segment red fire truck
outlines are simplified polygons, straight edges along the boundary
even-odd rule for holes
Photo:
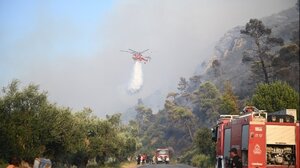
[[[170,161],[170,153],[168,148],[159,148],[156,150],[155,159],[155,160],[157,164],[162,163],[168,164]]]
[[[300,153],[299,122],[297,122],[297,113],[295,109],[286,109],[281,111],[270,113],[266,113],[265,111],[259,110],[252,106],[246,106],[241,115],[221,115],[216,126],[212,129],[213,139],[216,143],[216,168],[225,168],[229,167],[230,161],[230,154],[229,152],[231,148],[236,148],[241,159],[243,168],[300,168]]]

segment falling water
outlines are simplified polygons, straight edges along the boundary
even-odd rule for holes
[[[129,84],[128,91],[131,93],[136,93],[140,91],[143,85],[143,77],[142,66],[141,62],[137,61],[135,61],[135,62],[132,74],[131,80]]]

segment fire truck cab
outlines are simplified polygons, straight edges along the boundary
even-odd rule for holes
[[[228,168],[231,160],[229,152],[231,148],[236,148],[241,159],[244,168],[300,168],[300,149],[299,145],[300,141],[299,136],[299,122],[297,122],[297,115],[295,109],[286,109],[278,112],[266,113],[265,111],[259,110],[252,106],[248,106],[243,109],[242,115],[221,115],[216,126],[212,129],[213,139],[216,143],[216,168]]]

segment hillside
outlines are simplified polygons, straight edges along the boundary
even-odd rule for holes
[[[190,84],[188,90],[191,93],[196,90],[201,82],[205,81],[209,81],[213,83],[222,91],[225,81],[230,81],[232,85],[234,93],[238,96],[242,103],[251,97],[254,87],[255,89],[256,84],[251,75],[251,64],[243,61],[243,55],[244,51],[250,48],[252,44],[248,38],[241,35],[240,30],[244,28],[244,26],[236,26],[230,30],[221,37],[215,46],[210,60],[202,60],[195,70],[195,75],[189,78]],[[267,27],[272,28],[272,35],[276,37],[281,37],[284,41],[286,47],[290,44],[299,44],[299,12],[296,7],[295,7],[261,19]],[[287,82],[297,90],[299,91],[299,50],[297,54],[297,48],[290,47],[282,51],[282,57],[279,57],[279,52],[276,54],[277,61],[282,63],[273,66],[277,68],[277,74],[273,77]],[[156,112],[163,107],[162,96],[162,94],[158,91],[143,99],[144,105],[152,109],[152,111]],[[130,120],[134,120],[137,113],[136,112],[134,107],[130,107],[123,115],[122,120],[126,123]],[[284,55],[292,55],[288,53],[284,54],[290,50],[296,50],[294,58],[285,57]],[[194,78],[200,76],[200,80],[194,80]],[[178,98],[178,102],[184,98]]]
[[[213,56],[208,65],[205,71],[202,72],[203,79],[211,81],[216,84],[220,88],[222,88],[223,82],[227,80],[231,81],[235,93],[242,99],[246,98],[250,96],[256,84],[252,82],[253,78],[251,78],[251,64],[243,61],[243,57],[244,51],[251,49],[252,45],[253,45],[249,38],[240,34],[240,30],[244,28],[244,26],[237,26],[226,33],[219,41],[215,47]],[[283,38],[285,47],[293,43],[299,45],[299,12],[295,7],[262,19],[263,23],[268,27],[272,29],[272,36]],[[289,58],[285,57],[292,60],[286,60],[288,64],[275,67],[274,71],[281,71],[284,69],[287,76],[282,76],[278,78],[287,82],[297,90],[299,90],[299,58]],[[277,52],[275,57],[279,57],[284,53]],[[274,80],[279,77],[275,75]],[[289,65],[294,63],[296,65]]]
[[[245,106],[245,102],[249,101],[257,84],[263,81],[253,75],[251,59],[245,57],[245,51],[252,49],[254,44],[249,37],[241,34],[241,30],[246,28],[243,26],[237,26],[228,31],[218,42],[214,48],[213,55],[209,61],[204,61],[196,70],[197,74],[186,79],[182,77],[177,85],[178,91],[169,93],[164,103],[164,108],[155,115],[148,103],[140,103],[125,114],[136,114],[134,119],[137,124],[139,129],[139,136],[143,145],[140,151],[148,152],[153,150],[153,148],[163,146],[169,146],[177,157],[185,153],[182,158],[183,161],[192,156],[191,153],[196,153],[200,151],[194,146],[204,140],[196,137],[205,137],[209,141],[209,128],[214,125],[217,119],[220,114],[238,114],[240,109]],[[272,71],[271,82],[278,80],[284,81],[290,84],[295,90],[299,91],[299,13],[296,8],[292,8],[262,19],[263,23],[272,30],[272,37],[282,38],[285,43],[281,46],[276,46],[270,51],[274,52],[271,64]],[[209,144],[205,151],[214,151]],[[228,103],[231,104],[229,109]],[[193,146],[192,150],[188,150]],[[211,154],[209,152],[205,155]]]

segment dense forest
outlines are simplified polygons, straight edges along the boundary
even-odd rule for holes
[[[94,116],[92,110],[88,108],[79,111],[75,111],[67,107],[61,107],[49,101],[47,93],[40,90],[38,85],[31,84],[20,88],[20,82],[16,80],[12,81],[9,85],[3,88],[0,94],[0,163],[6,163],[11,156],[17,156],[30,162],[36,157],[46,157],[51,159],[56,166],[67,165],[75,165],[79,167],[84,167],[88,164],[102,166],[107,164],[121,162],[133,157],[139,153],[153,154],[156,147],[168,147],[171,151],[174,160],[191,164],[195,166],[208,167],[212,166],[214,161],[214,145],[211,139],[210,128],[216,124],[219,114],[238,114],[245,105],[253,105],[268,112],[291,108],[297,109],[299,115],[299,9],[297,6],[272,16],[261,19],[251,19],[243,26],[239,26],[232,29],[221,38],[215,49],[215,54],[210,61],[202,63],[203,71],[188,77],[180,77],[176,91],[170,91],[164,102],[164,108],[155,113],[144,104],[141,98],[135,107],[136,117],[124,125],[121,121],[121,114],[107,115],[104,119]],[[286,18],[281,20],[277,18]]]

